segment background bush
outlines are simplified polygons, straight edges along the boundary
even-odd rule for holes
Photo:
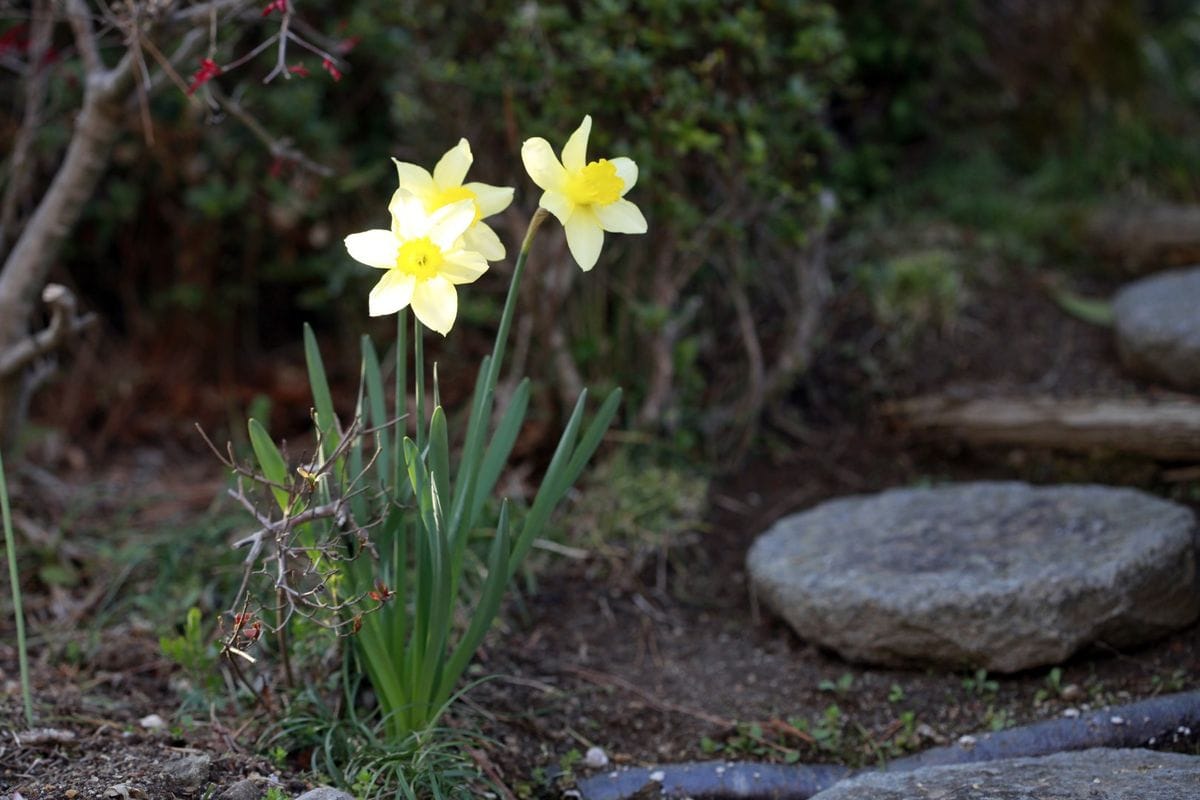
[[[1075,200],[1131,192],[1194,201],[1197,189],[1200,15],[1189,3],[1122,0],[916,2],[892,9],[864,0],[735,2],[728,0],[483,1],[442,4],[388,0],[308,0],[297,14],[332,35],[327,46],[348,48],[349,70],[338,84],[311,62],[311,77],[252,86],[271,66],[272,54],[218,81],[228,92],[244,81],[246,107],[335,175],[327,180],[272,157],[234,120],[215,120],[175,91],[157,96],[153,144],[145,141],[136,117],[62,270],[131,352],[121,387],[112,387],[111,362],[84,375],[94,392],[75,391],[70,424],[127,431],[152,395],[185,419],[231,415],[260,391],[296,403],[304,385],[274,354],[298,364],[298,323],[311,318],[332,352],[351,353],[363,328],[389,338],[391,325],[365,320],[365,298],[372,276],[345,257],[340,241],[347,232],[382,225],[395,178],[388,156],[430,165],[463,135],[475,149],[474,179],[518,186],[517,206],[499,226],[511,252],[538,195],[519,165],[520,140],[537,134],[560,146],[586,112],[594,116],[593,154],[633,156],[642,169],[634,196],[651,223],[646,237],[613,237],[596,271],[582,282],[553,226],[532,263],[513,369],[541,381],[541,413],[552,416],[580,384],[627,387],[626,420],[685,447],[706,444],[722,452],[747,446],[764,409],[787,393],[822,342],[828,299],[863,282],[826,265],[826,239],[867,218],[889,227],[921,214],[1018,237],[1033,263],[1049,248],[1071,248],[1060,224]],[[444,363],[485,341],[498,315],[503,281],[484,279],[464,295],[463,324],[442,348]],[[48,128],[43,149],[47,175],[70,119],[72,73],[64,67],[56,84],[58,128]],[[221,41],[230,54],[245,52],[278,22],[268,18]],[[349,355],[338,365],[348,386],[356,380],[357,366]]]

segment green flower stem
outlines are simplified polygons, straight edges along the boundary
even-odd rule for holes
[[[395,406],[396,432],[394,448],[394,475],[392,490],[398,495],[406,472],[403,460],[403,440],[407,424],[406,418],[407,410],[407,311],[402,309],[397,315],[395,382]]]
[[[452,539],[452,593],[457,591],[466,536],[465,528],[471,521],[466,516],[476,489],[477,474],[492,411],[492,406],[507,340],[515,313],[521,278],[537,231],[548,215],[546,209],[538,208],[531,218],[516,261],[486,374],[481,376],[483,382],[479,405],[473,411],[463,452],[458,480],[466,483],[464,488],[455,487],[455,497],[449,518],[448,530]]]
[[[424,363],[423,336],[422,324],[414,317],[414,373],[416,428],[416,441],[419,452],[423,452],[425,445],[425,426],[426,422],[425,405],[425,386]]]
[[[26,722],[29,727],[33,726],[32,694],[30,684],[27,652],[18,568],[16,557],[12,520],[2,458],[0,458],[0,508],[3,524],[17,634],[20,678]]]
[[[548,215],[546,209],[538,208],[531,219],[517,258],[496,337],[486,380],[487,391],[494,390],[497,383],[506,344],[515,310],[521,277],[537,230]]]

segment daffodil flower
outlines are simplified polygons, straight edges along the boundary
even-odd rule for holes
[[[423,325],[444,335],[451,329],[457,314],[457,294],[454,286],[473,282],[487,270],[488,265],[484,255],[466,247],[464,235],[475,220],[475,201],[464,199],[428,212],[422,200],[412,195],[401,195],[394,198],[389,208],[392,214],[392,230],[370,230],[346,236],[345,244],[351,257],[369,266],[387,271],[369,294],[369,312],[372,317],[395,313],[410,305],[417,318]]]
[[[522,158],[527,171],[536,185],[545,190],[538,204],[555,216],[564,227],[570,252],[581,268],[587,272],[595,265],[603,244],[604,232],[639,234],[647,232],[647,222],[638,207],[623,197],[636,183],[638,172],[635,162],[626,157],[587,161],[586,153],[592,122],[590,114],[569,138],[559,161],[549,143],[540,137],[527,140],[522,146]]]
[[[399,187],[391,204],[400,203],[405,195],[415,196],[423,202],[426,211],[431,213],[447,205],[464,200],[472,200],[475,215],[464,236],[466,248],[482,254],[489,262],[505,258],[505,248],[494,230],[482,220],[504,210],[512,202],[514,189],[510,187],[498,187],[478,182],[462,183],[473,161],[473,157],[468,141],[464,138],[438,161],[432,174],[418,165],[393,159],[398,171]]]

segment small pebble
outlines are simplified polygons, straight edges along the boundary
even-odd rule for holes
[[[1077,702],[1082,700],[1087,695],[1077,684],[1071,683],[1063,687],[1060,693],[1060,697],[1067,702]]]
[[[604,750],[600,747],[592,746],[586,752],[584,762],[587,767],[595,769],[603,768],[609,764],[609,758]]]
[[[1122,725],[1126,722],[1122,717],[1118,716],[1114,716],[1110,718],[1110,723],[1116,726]]]
[[[649,774],[649,780],[653,782],[662,783],[665,779],[665,772],[661,770],[657,770]]]
[[[164,728],[166,724],[162,717],[157,714],[151,714],[139,719],[139,725],[143,728],[149,730],[158,730]]]
[[[963,735],[958,740],[958,745],[968,749],[973,748],[977,742],[977,740],[974,736],[968,735]]]
[[[1074,719],[1079,717],[1080,713],[1079,709],[1075,708],[1065,708],[1062,713],[1063,717]]]

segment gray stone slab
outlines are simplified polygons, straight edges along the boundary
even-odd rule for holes
[[[1115,298],[1113,305],[1118,352],[1124,366],[1129,370],[1189,391],[1200,392],[1200,266],[1157,274],[1135,282],[1122,289]]]
[[[1136,490],[1096,486],[1035,487],[1017,482],[981,482],[931,488],[893,490],[874,495],[837,499],[781,520],[752,545],[746,561],[753,589],[761,602],[788,622],[801,637],[837,652],[847,659],[894,666],[923,665],[963,666],[1010,672],[1060,662],[1091,642],[1102,641],[1118,648],[1136,645],[1192,623],[1200,612],[1195,517],[1184,507]]]
[[[1200,797],[1200,757],[1143,750],[1094,749],[1035,758],[1021,758],[984,763],[925,768],[907,773],[871,773],[847,780],[813,796],[811,800],[1195,800]]]

